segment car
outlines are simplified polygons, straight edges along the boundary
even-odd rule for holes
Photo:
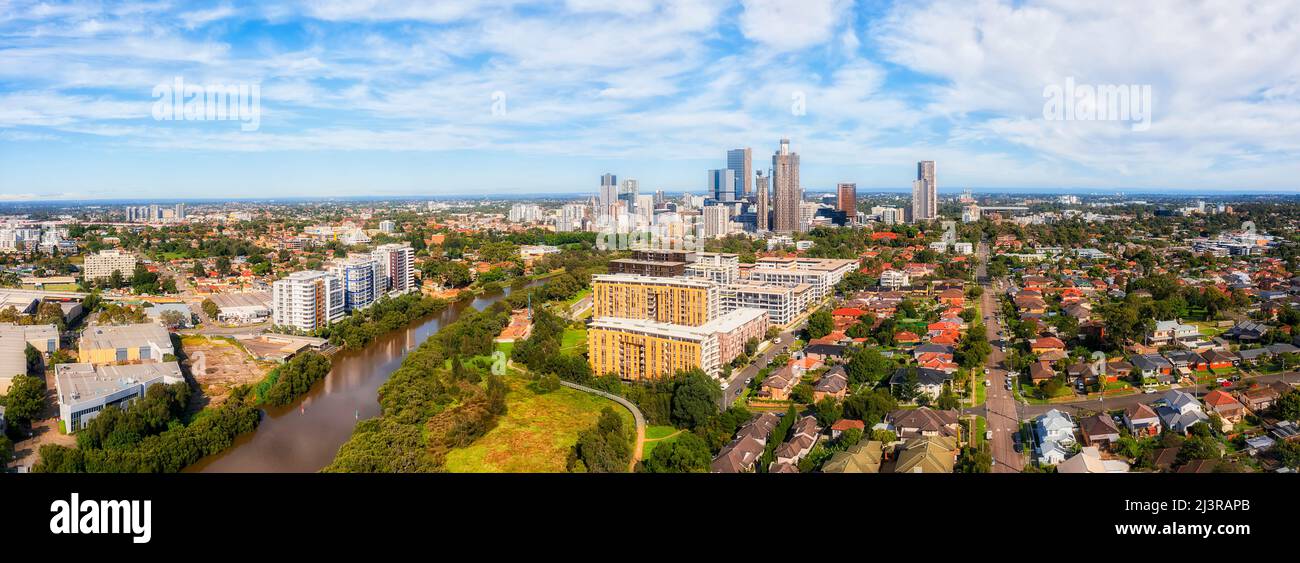
[[[1146,394],[1153,394],[1157,391],[1155,390],[1157,389],[1148,387],[1149,388],[1144,389],[1143,393]]]
[[[990,369],[985,367],[983,371],[985,375],[988,375],[990,373]]]
[[[1220,377],[1221,378],[1216,378],[1215,382],[1221,384],[1227,382],[1227,379]]]
[[[986,387],[991,385],[991,381],[987,379],[985,379],[984,382],[984,384]]]
[[[992,440],[993,436],[993,432],[991,430],[987,430],[985,434],[985,439],[988,440]]]
[[[1229,381],[1225,381],[1221,383],[1221,387],[1227,388],[1233,386],[1233,382]]]
[[[771,341],[772,344],[780,344],[781,342],[781,340],[778,336],[777,338],[773,338]]]

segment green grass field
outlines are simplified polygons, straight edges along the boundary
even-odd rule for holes
[[[643,449],[643,459],[649,456],[655,447],[660,444],[666,444],[674,441],[680,437],[680,431],[673,426],[648,426],[646,430],[646,442]]]
[[[449,472],[472,473],[498,472],[516,473],[564,472],[568,455],[580,432],[592,426],[605,406],[614,407],[631,433],[636,428],[629,412],[614,402],[565,387],[543,395],[537,395],[528,388],[526,378],[511,375],[507,378],[512,388],[507,398],[508,412],[491,431],[468,447],[454,450],[447,455],[446,467]]]
[[[580,354],[586,351],[587,332],[586,329],[580,329],[566,328],[562,336],[561,349],[561,353]]]

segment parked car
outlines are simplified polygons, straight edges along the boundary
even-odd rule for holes
[[[1143,393],[1146,394],[1153,394],[1156,392],[1156,388],[1149,387],[1144,389]]]
[[[987,430],[985,434],[985,439],[988,440],[992,440],[993,436],[993,432],[991,430]]]

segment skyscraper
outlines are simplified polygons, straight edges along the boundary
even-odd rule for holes
[[[708,171],[708,189],[709,197],[719,202],[733,202],[737,200],[735,191],[736,183],[733,170],[729,169],[713,169]]]
[[[935,167],[935,161],[919,161],[918,165],[917,179],[913,182],[912,222],[928,221],[937,218],[937,189]]]
[[[801,192],[799,180],[799,155],[790,151],[790,140],[784,137],[780,142],[780,148],[772,157],[772,167],[774,210],[773,217],[773,230],[777,232],[792,232],[799,229]]]
[[[637,211],[636,206],[637,198],[639,190],[639,184],[637,180],[633,179],[625,179],[619,192],[618,198],[624,202],[628,213],[633,213]]]
[[[703,238],[710,239],[722,237],[728,234],[728,225],[730,218],[730,208],[724,205],[710,205],[703,208]]]
[[[837,185],[837,198],[836,209],[847,214],[850,221],[854,221],[857,213],[856,183],[841,183]]]
[[[753,185],[752,152],[750,148],[746,147],[727,151],[727,168],[734,172],[735,186],[734,191],[736,199],[740,199],[752,193]]]
[[[613,214],[612,210],[618,198],[618,184],[616,175],[607,173],[601,176],[601,185],[599,195],[599,209],[596,216],[608,216]]]
[[[755,187],[757,194],[756,229],[761,232],[769,230],[769,210],[768,177],[765,176],[761,170],[757,172]]]

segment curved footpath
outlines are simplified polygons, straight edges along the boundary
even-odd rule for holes
[[[634,404],[620,396],[562,380],[560,384],[567,387],[613,400],[628,409],[632,414],[636,423],[637,437],[632,459],[629,465],[629,472],[635,471],[635,466],[642,456],[645,439],[646,424],[642,413]]]

